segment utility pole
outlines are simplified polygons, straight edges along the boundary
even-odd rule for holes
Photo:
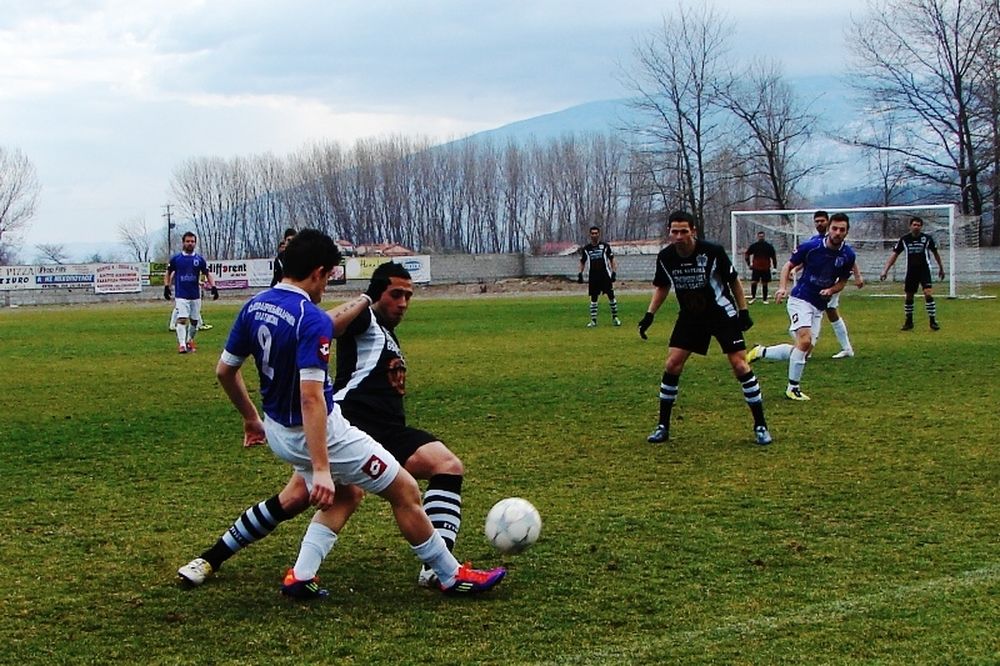
[[[167,247],[166,255],[169,259],[172,251],[171,230],[176,226],[172,219],[171,204],[166,204],[162,207],[166,210],[163,215],[167,222]]]

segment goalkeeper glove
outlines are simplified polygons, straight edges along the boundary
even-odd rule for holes
[[[389,279],[382,277],[372,277],[365,293],[371,300],[372,303],[377,302],[389,285]]]
[[[171,291],[169,285],[164,285],[164,289],[163,296],[165,300],[171,300],[172,296],[171,295]]]
[[[748,310],[744,309],[745,310],[739,310],[738,317],[739,326],[742,331],[746,331],[750,329],[753,325],[752,319]]]
[[[582,274],[582,272],[578,272],[577,278],[577,282],[580,284],[582,284],[584,282]]]
[[[654,319],[654,314],[650,312],[646,312],[638,325],[639,334],[642,339],[648,339],[646,332],[653,323]]]
[[[217,287],[213,285],[210,289],[212,296],[213,300],[218,300],[219,298],[219,292]]]

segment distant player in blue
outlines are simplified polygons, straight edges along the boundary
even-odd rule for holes
[[[855,264],[855,252],[845,241],[849,228],[849,217],[842,212],[831,216],[826,235],[813,237],[799,245],[782,269],[779,287],[775,294],[778,304],[788,296],[787,285],[792,272],[801,266],[803,270],[786,304],[790,320],[789,330],[795,338],[795,345],[755,346],[746,356],[750,362],[763,358],[789,361],[788,382],[785,394],[788,399],[802,401],[811,399],[801,391],[800,382],[808,356],[813,349],[813,330],[819,327],[824,311],[828,308],[830,299],[844,288]]]
[[[317,584],[316,574],[322,562],[337,541],[337,535],[361,499],[353,485],[382,497],[390,503],[397,525],[418,558],[435,573],[445,593],[478,593],[493,588],[507,573],[503,568],[481,571],[459,564],[425,513],[416,481],[377,441],[345,420],[333,399],[333,386],[329,373],[330,346],[335,333],[332,317],[315,305],[320,302],[333,268],[341,263],[341,255],[332,238],[316,230],[302,230],[285,248],[282,282],[247,301],[237,317],[215,372],[221,385],[243,418],[245,434],[265,432],[272,452],[285,461],[305,480],[311,503],[319,509],[307,529],[294,567],[288,570],[281,589],[283,593],[301,600],[328,596]],[[265,417],[262,423],[241,376],[241,364],[252,355],[257,368]],[[369,296],[363,294],[347,306],[359,310],[372,304]]]
[[[196,347],[194,339],[201,321],[201,276],[204,275],[215,301],[220,297],[205,258],[195,252],[197,237],[193,232],[186,232],[182,238],[182,252],[175,254],[169,261],[164,282],[164,299],[171,300],[171,283],[175,281],[175,311],[177,315],[175,330],[178,342],[178,352],[182,354],[195,351]]]
[[[904,286],[905,301],[904,306],[905,320],[901,330],[913,330],[914,295],[919,287],[923,290],[926,311],[928,315],[930,328],[935,331],[940,329],[936,314],[936,305],[933,294],[928,254],[933,254],[938,266],[937,273],[939,280],[943,280],[945,274],[942,261],[933,238],[922,231],[923,227],[923,220],[917,216],[910,219],[910,232],[899,239],[893,249],[880,276],[880,280],[886,280],[888,272],[901,254],[906,253],[906,272]]]

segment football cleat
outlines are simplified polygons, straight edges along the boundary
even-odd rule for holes
[[[197,351],[197,347],[194,340],[189,340],[186,344],[187,351],[192,353]]]
[[[663,424],[658,424],[651,434],[647,438],[648,443],[657,443],[655,444],[666,442],[669,438],[669,430],[667,426]]]
[[[746,359],[749,363],[753,363],[760,359],[764,357],[764,352],[765,348],[761,345],[758,344],[753,347],[747,352]]]
[[[759,445],[767,445],[771,443],[773,439],[766,426],[755,426],[754,431],[756,442]]]
[[[831,358],[836,359],[840,359],[853,357],[854,353],[852,349],[842,349],[842,350],[833,355]]]
[[[204,559],[199,557],[194,559],[177,570],[177,575],[180,580],[192,587],[201,585],[214,571],[210,563]]]
[[[755,303],[756,299],[756,297],[752,297],[747,301],[748,305],[751,304]]]
[[[306,581],[301,581],[296,579],[294,573],[294,569],[289,569],[283,581],[281,588],[281,593],[298,600],[309,600],[325,598],[329,595],[328,590],[319,587],[318,582],[318,576]]]
[[[189,351],[186,345],[182,344],[178,346],[178,353],[181,354],[185,354]]]
[[[904,331],[913,329],[913,323],[911,319],[906,319],[903,325],[900,330]]]
[[[587,325],[588,328],[592,328],[597,326],[597,322],[595,320],[591,320]]]
[[[622,323],[620,319],[616,316],[614,317],[613,318],[613,325],[617,327],[622,325]]]
[[[940,330],[940,326],[935,319],[931,319],[929,323],[930,327],[930,329],[935,331]]]
[[[478,570],[471,567],[471,563],[467,562],[459,567],[454,583],[449,587],[440,589],[446,594],[451,595],[482,593],[489,590],[499,584],[506,574],[506,569],[502,567],[486,570]]]
[[[769,304],[769,300],[765,298],[766,299],[763,299],[762,303],[766,305]]]
[[[788,399],[796,401],[808,401],[810,400],[809,396],[805,395],[798,386],[793,387],[786,388],[785,397]]]
[[[198,330],[210,330],[214,328],[214,325],[213,325],[203,322],[199,324]]]
[[[440,582],[435,572],[430,568],[425,565],[422,565],[418,576],[417,582],[420,587],[435,589],[435,588],[440,589]]]

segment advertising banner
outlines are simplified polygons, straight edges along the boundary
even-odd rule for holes
[[[36,283],[43,289],[58,288],[91,288],[93,284],[96,264],[58,264],[56,265],[46,265],[34,266]]]
[[[0,266],[0,291],[7,291],[29,289],[37,289],[41,286],[35,281],[35,266]]]
[[[94,278],[94,293],[101,294],[136,293],[141,292],[143,283],[142,268],[141,264],[102,264],[97,266]]]
[[[427,283],[431,281],[430,258],[428,254],[418,256],[390,257],[349,257],[346,261],[346,279],[368,280],[377,266],[388,261],[392,261],[403,265],[410,273],[414,283]]]

